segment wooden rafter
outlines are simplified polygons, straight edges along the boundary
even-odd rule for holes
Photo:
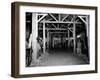
[[[82,16],[77,16],[83,21],[86,25],[86,22],[83,18]]]
[[[55,18],[57,17],[55,17],[51,14],[49,14],[54,20],[59,21]]]
[[[87,15],[80,15],[81,17],[85,17],[86,19]]]
[[[70,15],[66,15],[68,16],[66,16],[61,20],[63,21]]]
[[[68,29],[69,31],[73,33],[73,29],[72,31],[69,27]]]
[[[53,24],[51,25],[55,27],[53,28],[58,28]]]
[[[62,31],[63,30],[68,30],[64,28],[56,28],[56,30],[58,30]],[[55,28],[45,28],[45,30],[55,30]],[[43,30],[43,28],[39,28],[39,30]]]
[[[49,32],[52,33],[59,33],[57,32]],[[64,32],[58,32],[61,33],[66,33]]]
[[[45,47],[46,49],[45,44],[46,41],[45,36],[45,23],[43,23],[43,53],[45,53]]]
[[[40,21],[40,23],[45,23],[43,22],[48,23],[73,23],[73,21],[66,21],[68,22],[60,21]],[[77,24],[81,24],[81,22],[74,22]]]
[[[39,22],[46,16],[49,14],[39,14],[37,15],[42,15],[42,17],[37,21]]]
[[[73,19],[73,39],[74,47],[73,50],[74,48],[74,53],[76,53],[76,27],[75,18],[76,16],[74,14]]]

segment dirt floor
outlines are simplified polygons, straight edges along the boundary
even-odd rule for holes
[[[46,52],[45,56],[41,56],[43,57],[39,60],[39,62],[37,66],[55,66],[68,65],[76,65],[83,64],[87,64],[87,63],[82,56],[80,56],[73,54],[73,52],[69,50],[61,50],[57,49],[59,50],[50,50],[47,54]],[[31,66],[32,68],[32,65]]]

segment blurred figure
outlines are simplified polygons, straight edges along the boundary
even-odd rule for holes
[[[37,47],[36,45],[37,49],[37,59],[41,56],[42,52],[42,49],[43,45],[42,41],[40,37],[37,37]]]
[[[82,47],[81,42],[79,38],[77,41],[77,53],[78,55],[82,55],[81,47],[81,45]]]
[[[27,30],[26,35],[26,66],[30,66],[32,59],[32,43],[31,39],[32,37],[31,36],[33,35],[29,35],[29,32]]]

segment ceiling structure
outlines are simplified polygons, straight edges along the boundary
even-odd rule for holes
[[[43,35],[42,36],[44,42],[43,44],[44,48],[44,52],[45,54],[45,49],[46,35],[48,36],[47,39],[47,41],[51,33],[52,35],[56,34],[60,33],[58,34],[63,33],[61,34],[65,33],[67,35],[65,36],[66,40],[70,41],[68,42],[69,44],[72,39],[73,41],[74,51],[75,53],[76,47],[76,38],[79,37],[80,37],[80,33],[83,31],[85,31],[87,38],[88,36],[89,20],[89,16],[87,15],[69,14],[62,14],[56,13],[58,14],[54,13],[27,13],[26,17],[29,16],[30,16],[26,21],[27,24],[26,25],[31,23],[32,29],[31,27],[30,31],[31,29],[35,37],[34,37],[33,41],[37,36],[36,37],[35,34],[38,35],[39,33]],[[35,29],[37,30],[34,31],[34,29]]]

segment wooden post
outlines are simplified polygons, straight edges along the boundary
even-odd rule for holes
[[[70,39],[69,30],[67,30],[68,32],[68,49],[70,45]]]
[[[73,49],[75,54],[76,52],[76,29],[75,18],[75,14],[73,17],[73,42],[74,48]]]
[[[87,37],[89,36],[89,32],[88,34],[89,30],[88,32],[89,28],[89,16],[87,16],[86,19],[86,24],[84,25],[86,25]]]
[[[45,38],[45,23],[43,23],[43,53],[45,53],[45,41],[46,43]]]
[[[59,15],[58,13],[59,19],[60,22],[61,17],[60,13]]]
[[[49,41],[49,48],[51,48],[51,32],[49,32],[49,38],[50,36]]]
[[[47,50],[49,47],[49,30],[47,28]]]
[[[64,46],[66,49],[66,34],[65,32],[64,42]]]
[[[55,47],[54,44],[55,43],[53,37],[52,38],[52,47],[54,48]],[[52,32],[52,34],[53,34],[53,33]]]
[[[37,41],[38,31],[38,27],[37,18],[37,14],[36,13],[32,13],[32,50],[33,48],[32,58],[33,62],[36,62],[37,60]]]
[[[88,47],[89,49],[89,24],[90,26],[89,21],[89,16],[87,16],[86,19],[86,25],[87,37],[87,49]],[[88,59],[89,61],[89,56],[90,56],[89,52],[88,48],[87,50],[88,50]]]

